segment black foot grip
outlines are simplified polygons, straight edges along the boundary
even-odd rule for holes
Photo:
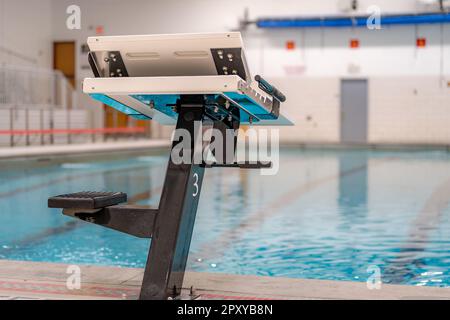
[[[127,201],[127,194],[120,192],[99,192],[86,191],[69,194],[59,195],[48,199],[48,208],[79,209],[99,209],[119,204]]]

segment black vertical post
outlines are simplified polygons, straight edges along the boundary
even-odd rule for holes
[[[30,136],[28,130],[29,132],[29,108],[25,109],[25,129],[27,133],[26,134],[26,146],[29,146],[30,144]]]
[[[14,109],[10,108],[9,110],[10,118],[10,131],[14,131]],[[10,135],[10,147],[13,147],[14,145],[14,134],[11,132]]]
[[[194,132],[201,126],[195,126],[195,122],[201,123],[204,116],[204,97],[200,94],[190,96],[182,96],[177,105],[179,115],[176,128],[186,130],[190,133],[191,159],[190,163],[175,164],[171,156],[169,159],[167,171],[158,211],[154,224],[154,231],[140,295],[140,299],[152,300],[178,296],[181,291],[197,209],[204,173],[204,167],[193,163],[195,139],[196,134],[201,136],[202,132]],[[174,142],[172,148],[178,143]]]
[[[237,135],[240,125],[240,121],[239,110],[235,109],[233,112],[234,118],[229,119],[225,119],[221,121],[214,121],[213,128],[220,131],[222,135],[222,149],[220,153],[216,152],[219,150],[215,150],[212,152],[218,163],[223,164],[229,164],[234,162],[237,144]]]

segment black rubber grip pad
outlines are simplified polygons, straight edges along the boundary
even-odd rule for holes
[[[48,199],[48,208],[79,209],[98,209],[115,205],[122,203],[127,201],[127,194],[120,192],[99,192],[86,191],[82,192],[60,195]]]

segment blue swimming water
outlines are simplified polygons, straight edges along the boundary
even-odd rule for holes
[[[388,283],[450,287],[450,153],[443,151],[392,152],[361,150],[302,150],[286,149],[281,152],[279,173],[274,176],[260,176],[259,171],[230,169],[208,169],[204,181],[189,260],[188,269],[196,271],[338,280],[366,281],[371,274],[367,269],[374,266],[380,268],[382,281]],[[83,163],[72,163],[15,170],[0,170],[0,259],[5,259],[144,267],[150,242],[65,217],[58,210],[45,207],[48,196],[88,189],[126,191],[133,202],[140,204],[158,205],[166,164],[166,155],[134,157],[124,160]]]

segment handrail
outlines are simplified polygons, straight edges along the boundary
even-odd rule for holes
[[[19,106],[28,105],[31,109],[35,105],[49,105],[54,108],[67,109],[69,108],[74,109],[78,108],[75,104],[76,92],[70,83],[61,71],[48,69],[37,67],[9,65],[0,65],[0,105]]]
[[[6,47],[2,46],[0,46],[0,52],[7,54],[15,58],[18,58],[22,60],[33,64],[37,64],[37,59],[30,57],[27,56]]]

